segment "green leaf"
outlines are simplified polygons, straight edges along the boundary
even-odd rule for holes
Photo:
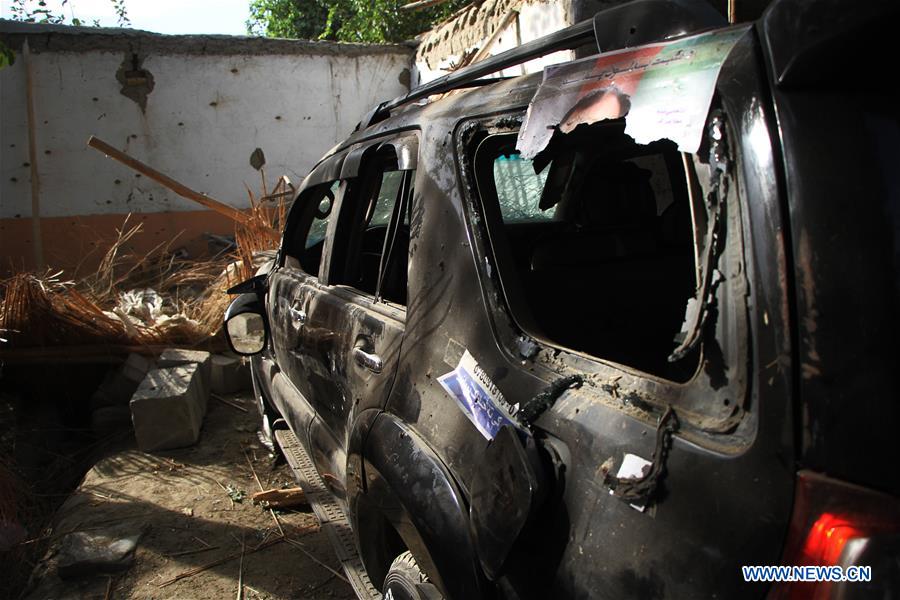
[[[250,18],[246,24],[249,34],[276,37],[381,43],[405,41],[427,30],[469,2],[469,0],[451,0],[443,4],[418,11],[404,11],[399,8],[410,0],[250,0]]]
[[[7,46],[0,40],[0,69],[9,66],[13,65],[15,61],[15,54],[12,49]]]

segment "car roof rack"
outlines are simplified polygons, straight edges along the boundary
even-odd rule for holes
[[[433,80],[412,90],[407,94],[380,104],[365,117],[357,128],[363,129],[388,117],[390,111],[403,105],[429,96],[480,84],[476,81],[485,76],[558,51],[575,49],[595,42],[599,51],[604,52],[682,36],[702,30],[724,26],[728,22],[705,0],[635,0],[598,12],[594,17],[488,58]]]

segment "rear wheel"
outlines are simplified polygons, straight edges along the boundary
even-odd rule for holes
[[[443,600],[443,596],[420,569],[411,552],[406,551],[393,561],[385,578],[384,587],[384,600]]]

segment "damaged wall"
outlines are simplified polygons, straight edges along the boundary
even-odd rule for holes
[[[404,46],[380,46],[217,36],[166,36],[136,31],[26,25],[0,20],[0,38],[17,53],[16,64],[0,71],[0,267],[32,265],[31,194],[25,95],[25,62],[20,50],[27,35],[31,52],[35,102],[37,162],[41,187],[40,207],[45,255],[50,265],[72,268],[103,240],[108,240],[128,212],[144,223],[144,232],[135,243],[146,250],[182,231],[173,248],[184,246],[197,253],[203,245],[203,232],[231,233],[231,223],[135,173],[84,145],[93,134],[195,189],[240,208],[249,205],[245,184],[258,193],[261,179],[248,160],[257,146],[265,152],[269,185],[284,173],[298,184],[321,155],[347,135],[372,105],[407,92],[412,51]],[[87,256],[87,264],[100,258]]]
[[[425,83],[446,74],[457,66],[464,64],[494,36],[492,46],[485,51],[489,55],[496,54],[553,32],[575,23],[581,12],[580,6],[585,3],[577,0],[548,1],[542,0],[486,0],[485,2],[472,4],[461,10],[451,19],[441,24],[422,36],[415,58],[416,74],[420,83]],[[544,66],[572,59],[572,51],[563,51],[529,62],[524,65],[503,71],[507,76],[540,71]]]

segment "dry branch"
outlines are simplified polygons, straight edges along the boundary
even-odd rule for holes
[[[64,276],[62,271],[22,272],[0,281],[0,359],[22,362],[31,362],[54,357],[77,362],[91,357],[111,361],[130,352],[153,354],[168,346],[215,348],[221,337],[222,317],[232,299],[226,290],[255,274],[260,265],[271,256],[286,219],[288,199],[296,193],[288,177],[280,177],[269,195],[265,193],[258,201],[250,191],[250,208],[244,213],[228,206],[225,211],[235,219],[236,252],[203,260],[192,260],[170,249],[177,235],[147,252],[138,254],[131,248],[135,238],[143,233],[141,224],[134,224],[129,214],[117,230],[97,269],[84,275]],[[144,173],[148,170],[176,186],[181,185],[94,138],[91,145],[111,154],[124,155]],[[204,205],[218,202],[203,196]],[[151,303],[144,306],[149,294]]]

